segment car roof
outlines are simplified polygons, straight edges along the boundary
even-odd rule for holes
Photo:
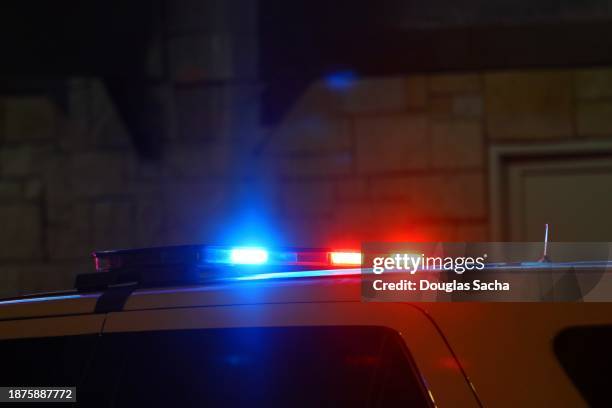
[[[0,300],[0,320],[5,320],[54,316],[74,315],[91,313],[95,309],[95,305],[102,293],[79,293],[72,291],[66,292],[48,293]]]
[[[227,282],[223,281],[198,285],[146,288],[137,288],[128,292],[125,300],[121,305],[121,310],[134,310],[221,305],[303,302],[360,301],[360,280],[358,276],[328,277],[289,279],[276,279],[256,281]],[[115,288],[111,288],[104,291],[86,292],[68,291],[24,296],[0,300],[0,320],[89,314],[97,312],[97,305],[105,295]]]

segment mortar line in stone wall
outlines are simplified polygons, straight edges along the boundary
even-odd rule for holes
[[[481,117],[479,121],[479,125],[481,129],[482,149],[481,153],[483,166],[483,188],[485,205],[486,223],[486,236],[482,239],[491,239],[491,210],[491,201],[490,194],[491,194],[489,178],[491,177],[489,163],[490,139],[488,133],[487,120],[488,116],[486,110],[486,85],[485,72],[482,71],[478,73],[480,85],[480,96],[482,103]]]
[[[278,178],[279,181],[302,181],[306,182],[311,181],[335,181],[348,180],[365,179],[370,180],[395,178],[433,176],[450,176],[465,175],[482,174],[485,167],[476,167],[474,168],[437,169],[425,169],[410,171],[400,170],[402,171],[391,171],[376,173],[360,174],[314,175],[293,176],[285,175]]]
[[[571,87],[570,85],[571,100],[570,111],[571,118],[570,118],[572,126],[572,135],[569,139],[577,139],[581,137],[578,133],[578,125],[577,121],[578,111],[577,106],[578,108],[578,103],[577,98],[578,98],[576,90],[577,86],[576,79],[576,70],[570,70],[570,79]]]
[[[482,225],[487,223],[487,219],[482,217],[466,217],[462,218],[456,217],[415,217],[410,219],[411,223],[419,224],[446,225],[459,225],[463,226],[468,225]],[[285,212],[283,214],[283,219],[287,221],[294,221],[298,220],[303,221],[307,216],[308,220],[323,221],[328,221],[334,218],[336,214],[330,213],[321,213],[319,214],[315,213]]]

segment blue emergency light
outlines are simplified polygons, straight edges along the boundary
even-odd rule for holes
[[[268,260],[268,250],[261,248],[232,248],[229,253],[229,260],[231,264],[253,264],[251,265],[265,264]]]

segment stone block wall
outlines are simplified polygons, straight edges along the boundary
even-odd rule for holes
[[[225,104],[236,95],[236,87],[192,90],[188,102],[174,98],[177,132],[168,124],[164,157],[158,162],[139,158],[98,79],[74,79],[70,111],[62,112],[50,99],[39,96],[14,96],[1,98],[0,199],[0,269],[4,294],[69,287],[76,272],[90,270],[89,252],[100,249],[227,241],[231,229],[249,235],[247,217],[274,230],[278,242],[287,245],[322,246],[353,246],[367,240],[483,240],[488,238],[487,152],[491,145],[533,142],[558,143],[588,139],[609,138],[612,127],[612,69],[547,70],[418,75],[360,79],[340,90],[322,80],[313,83],[277,127],[262,130],[255,114],[245,117],[237,113],[258,102],[256,91],[247,103]],[[209,118],[221,120],[207,131]],[[258,240],[257,231],[249,239]]]
[[[166,37],[159,45],[169,55],[168,80],[155,85],[164,108],[164,155],[154,162],[139,157],[103,86],[98,78],[74,78],[68,83],[69,107],[61,108],[44,95],[0,95],[0,295],[69,288],[76,273],[92,271],[89,255],[92,250],[195,243],[272,241],[283,245],[353,247],[366,240],[487,240],[489,227],[487,154],[491,145],[522,143],[558,143],[612,137],[612,68],[564,69],[399,75],[394,77],[358,78],[341,88],[323,79],[313,82],[280,123],[272,128],[261,128],[258,115],[262,85],[257,79],[254,10],[229,14],[226,1],[195,2],[204,8],[173,8]],[[200,26],[201,18],[211,18],[205,29]]]
[[[478,74],[462,75],[410,75],[387,78],[363,78],[342,89],[335,89],[323,80],[312,85],[284,122],[271,132],[270,149],[266,152],[279,180],[279,190],[285,195],[287,228],[293,240],[307,245],[311,236],[331,245],[352,246],[366,240],[425,239],[482,239],[486,238],[487,218],[485,191],[485,163],[482,78]],[[296,205],[305,201],[295,193],[302,186],[308,186],[302,193],[314,204]]]
[[[89,77],[64,78],[55,88],[62,86],[66,97],[61,106],[45,95],[26,90],[0,96],[0,297],[37,291],[71,288],[76,273],[92,271],[91,252],[97,249],[126,248],[214,241],[222,230],[218,220],[235,212],[232,206],[253,183],[252,166],[247,165],[249,151],[258,144],[261,134],[258,117],[260,86],[257,75],[257,2],[253,0],[182,0],[168,3],[156,20],[157,33],[151,40],[147,72],[152,92],[162,105],[163,118],[150,118],[163,127],[163,158],[154,162],[139,157],[101,79]],[[234,163],[245,163],[238,169]]]

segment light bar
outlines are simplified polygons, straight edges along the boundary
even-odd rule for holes
[[[268,253],[265,249],[259,248],[232,248],[230,254],[230,262],[233,264],[249,264],[247,265],[265,264],[268,260]]]
[[[325,270],[361,267],[362,255],[359,251],[348,251],[302,248],[229,247],[215,246],[194,245],[192,246],[181,246],[97,252],[93,253],[97,272],[128,271],[145,272],[149,270],[168,270],[189,269],[199,270],[217,276],[217,271],[221,270],[239,273],[256,273],[263,273],[284,271]]]
[[[372,269],[362,269],[364,254],[357,251],[333,249],[244,247],[192,245],[167,247],[94,252],[96,273],[79,274],[75,281],[75,287],[82,291],[98,291],[108,287],[123,284],[135,284],[141,287],[186,284],[200,284],[213,281],[251,281],[255,280],[353,276],[368,272]],[[563,268],[585,271],[597,270],[603,268],[612,268],[612,261],[587,261],[585,262],[525,262],[493,263],[485,264],[488,271],[510,271],[515,269],[535,271],[548,271]],[[443,271],[431,267],[428,271]]]

